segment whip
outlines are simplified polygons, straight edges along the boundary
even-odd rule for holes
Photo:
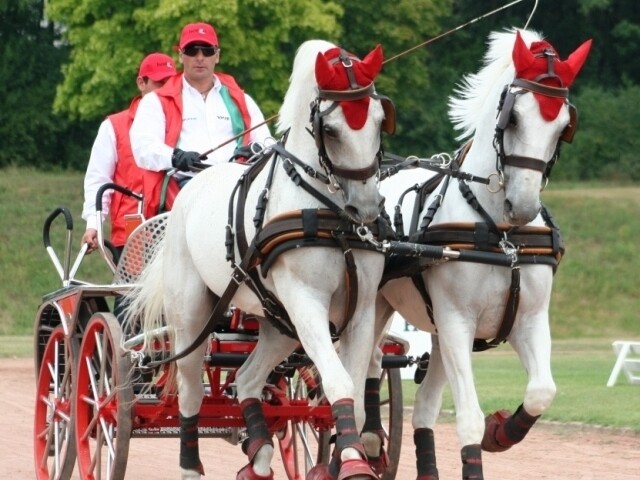
[[[384,64],[397,59],[413,51],[430,44],[479,21],[522,2],[526,0],[515,0],[509,3],[481,15],[441,34],[431,38],[421,43],[383,61]],[[251,131],[276,119],[279,114],[275,114],[267,119],[263,122],[243,131],[215,147],[201,154],[202,158],[242,136]],[[538,0],[535,0],[533,8],[523,28],[527,28],[537,8]]]

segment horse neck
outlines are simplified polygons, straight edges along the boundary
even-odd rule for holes
[[[472,145],[462,165],[462,170],[482,178],[491,178],[493,187],[495,187],[496,181],[495,175],[497,174],[496,165],[496,154],[493,144],[493,127],[491,126],[479,129],[474,137]],[[486,185],[478,182],[470,182],[469,187],[484,210],[497,222],[502,221],[503,209],[503,205],[505,197],[502,188],[497,192],[493,193],[489,191]]]
[[[324,206],[310,194],[304,191],[300,186],[296,186],[281,166],[277,164],[267,208],[267,217],[273,216],[284,211],[295,210],[302,208],[315,208]],[[320,173],[324,173],[319,163],[317,149],[312,138],[304,128],[292,128],[289,132],[285,146],[286,150],[304,163]],[[296,169],[302,180],[324,195],[329,196],[326,185],[319,180],[313,178],[304,172],[300,166],[296,165]],[[343,200],[334,195],[330,199],[339,204]]]

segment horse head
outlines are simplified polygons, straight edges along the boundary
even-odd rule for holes
[[[494,142],[498,158],[497,163],[498,174],[503,183],[505,192],[504,205],[504,221],[514,225],[523,225],[533,221],[540,209],[539,191],[545,186],[552,168],[558,156],[561,141],[571,142],[577,126],[577,110],[568,101],[569,88],[586,60],[591,44],[591,40],[584,43],[562,62],[556,51],[548,42],[541,40],[534,41],[527,47],[519,31],[516,33],[512,56],[515,73],[513,80],[505,86],[500,99]]]
[[[512,30],[491,33],[483,67],[476,73],[466,75],[449,101],[449,114],[455,128],[462,131],[457,139],[474,138],[463,167],[474,175],[490,177],[491,183],[487,190],[476,188],[475,193],[495,222],[506,222],[513,225],[524,225],[534,220],[541,209],[540,194],[558,157],[560,141],[571,141],[577,125],[577,110],[568,102],[569,88],[586,60],[591,44],[590,40],[581,45],[565,60],[561,60],[555,49],[536,32],[524,30]]]
[[[331,200],[340,205],[352,220],[359,223],[372,222],[380,213],[384,200],[379,191],[378,179],[381,156],[381,132],[393,133],[395,114],[391,100],[375,92],[374,81],[382,66],[382,48],[378,46],[361,60],[345,50],[327,42],[311,41],[303,43],[296,56],[290,87],[282,107],[279,128],[285,127],[290,129],[288,142],[306,143],[307,160],[310,164],[319,166],[329,179],[329,191],[332,195]],[[300,82],[300,70],[311,70],[313,86],[304,95],[296,84]],[[301,124],[290,114],[295,100],[296,105],[309,105],[310,111],[306,112],[307,124]]]

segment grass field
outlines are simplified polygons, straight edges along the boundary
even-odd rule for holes
[[[618,339],[640,340],[640,258],[636,247],[640,233],[640,187],[556,185],[552,182],[543,195],[562,231],[567,251],[555,279],[551,310],[551,330],[555,340],[553,366],[558,389],[557,397],[544,419],[632,428],[640,432],[640,387],[627,385],[623,377],[615,388],[606,388],[605,384],[615,360],[610,341]],[[82,188],[83,174],[75,172],[46,173],[30,170],[9,168],[1,171],[0,180],[0,320],[0,357],[31,356],[34,317],[43,295],[60,287],[61,283],[42,245],[42,225],[48,214],[57,206],[67,206],[74,217],[75,227],[71,262],[75,257],[85,224],[80,217],[83,193]],[[526,378],[513,352],[506,346],[495,351],[475,355],[476,373],[479,395],[485,412],[506,408],[514,409],[521,403]],[[94,253],[84,260],[78,275],[79,279],[99,283],[109,283],[110,275],[103,261]],[[53,224],[52,237],[57,252],[62,257],[65,232],[62,220]],[[405,398],[411,402],[413,385],[407,381]],[[451,398],[446,396],[444,410],[452,410]]]
[[[598,340],[563,340],[554,342],[552,354],[552,370],[557,388],[557,393],[552,405],[543,416],[545,421],[572,422],[628,429],[640,433],[640,386],[628,384],[622,373],[614,387],[605,387],[616,358],[609,342]],[[501,409],[513,410],[522,403],[526,381],[526,375],[515,353],[507,344],[495,350],[474,354],[474,372],[479,399],[484,412],[489,413]],[[412,402],[417,386],[411,381],[405,381],[403,387],[405,404]],[[447,386],[442,411],[452,413],[454,409],[451,395]]]
[[[637,253],[637,243],[640,236],[640,187],[583,186],[557,185],[552,182],[543,196],[561,229],[568,250],[556,275],[551,308],[553,338],[600,338],[608,340],[623,337],[640,338],[640,275],[640,257]],[[9,168],[1,170],[0,179],[0,266],[0,335],[31,335],[35,312],[43,295],[58,288],[61,283],[42,245],[42,225],[48,214],[59,205],[68,207],[75,221],[72,262],[75,257],[85,225],[80,217],[83,197],[83,174],[78,172],[47,173],[31,170]],[[92,254],[84,260],[78,275],[80,279],[100,283],[109,283],[109,272],[97,254]],[[65,231],[62,220],[53,224],[52,238],[61,257]]]

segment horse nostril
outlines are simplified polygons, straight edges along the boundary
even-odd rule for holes
[[[360,217],[358,209],[350,205],[345,205],[344,210],[348,216],[352,218],[353,220],[358,221]]]
[[[511,202],[507,199],[505,199],[504,203],[504,207],[505,211],[510,212],[511,212],[513,207]]]

